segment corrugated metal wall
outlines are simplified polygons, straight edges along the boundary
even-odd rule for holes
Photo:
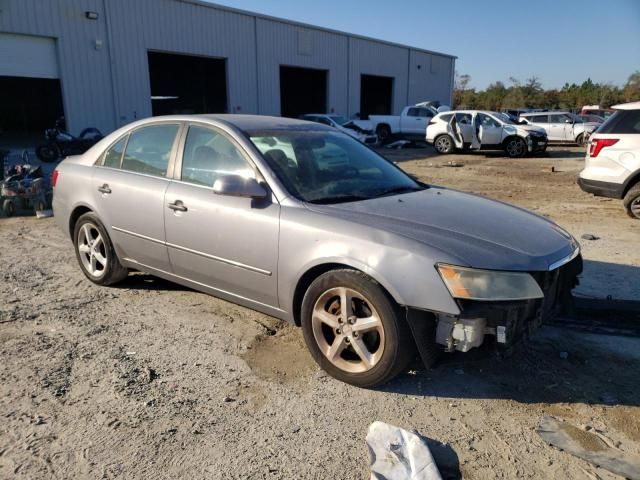
[[[35,0],[3,0],[0,4],[0,31],[49,37],[55,38],[67,125],[72,133],[78,134],[81,129],[87,126],[94,126],[108,132],[113,129],[116,121],[115,117],[108,44],[105,42],[106,30],[104,22],[87,20],[84,15],[85,10],[97,12],[104,19],[103,0],[67,0],[63,2]],[[96,50],[95,40],[103,40],[102,46]]]
[[[96,126],[106,132],[135,119],[151,115],[150,85],[147,54],[149,50],[227,59],[228,105],[231,112],[279,115],[280,111],[279,66],[284,65],[328,70],[327,109],[350,116],[360,110],[360,78],[363,73],[394,77],[393,109],[396,114],[407,104],[429,99],[450,103],[454,65],[453,58],[341,33],[256,15],[180,0],[1,0],[0,31],[44,36],[56,38],[65,109],[70,129],[75,132],[86,126]],[[85,19],[85,11],[98,12],[98,20]],[[175,72],[177,76],[190,72]]]

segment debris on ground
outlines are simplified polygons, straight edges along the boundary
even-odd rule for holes
[[[409,148],[413,146],[413,142],[406,140],[398,140],[385,145],[385,148],[392,149],[398,149]]]
[[[443,167],[447,167],[456,168],[464,167],[464,164],[456,161],[450,161],[445,164],[442,164]]]
[[[592,241],[599,240],[600,237],[598,237],[592,234],[586,233],[581,236],[582,239]]]
[[[372,480],[403,480],[407,479],[416,480],[442,480],[442,479],[428,446],[424,439],[417,435],[400,428],[382,422],[376,421],[370,425],[366,438]]]
[[[611,472],[632,480],[640,480],[640,456],[629,454],[611,446],[598,435],[581,429],[566,422],[559,421],[552,417],[546,415],[541,421],[536,431],[546,443]]]

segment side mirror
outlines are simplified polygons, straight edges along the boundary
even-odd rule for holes
[[[253,178],[248,178],[238,175],[224,175],[217,178],[213,186],[213,193],[220,195],[242,197],[258,199],[263,199],[267,197],[267,190]]]
[[[566,119],[565,122],[565,123],[570,124],[574,123],[574,121],[570,119]]]

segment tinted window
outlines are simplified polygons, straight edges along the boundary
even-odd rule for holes
[[[126,143],[128,136],[125,136],[117,142],[105,153],[103,161],[103,166],[107,167],[116,168],[120,168],[121,159]]]
[[[135,172],[158,176],[165,176],[173,143],[179,126],[172,124],[165,124],[140,128],[132,133],[128,142],[122,164],[123,169]]]
[[[548,123],[548,116],[546,115],[534,115],[536,116],[523,117],[527,120],[534,123]]]
[[[442,115],[439,117],[442,121],[446,122],[449,122],[451,119],[453,115],[454,114],[444,114],[446,115]]]
[[[407,112],[407,116],[419,117],[420,115],[419,110],[421,109],[415,108],[410,108]]]
[[[212,187],[215,181],[219,176],[232,174],[247,177],[254,177],[254,172],[250,165],[244,158],[234,143],[223,134],[207,128],[191,126],[188,132],[183,155],[181,179],[186,182]]]
[[[469,113],[458,113],[455,115],[456,121],[460,124],[471,124],[472,122],[472,115]]]
[[[549,122],[552,123],[565,123],[567,120],[572,121],[571,117],[567,115],[563,114],[556,114],[554,115],[550,115],[549,118]]]
[[[598,128],[597,133],[612,134],[634,133],[636,134],[640,133],[640,110],[618,110],[611,116]]]

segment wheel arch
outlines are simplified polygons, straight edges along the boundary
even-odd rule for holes
[[[503,148],[506,148],[507,143],[511,140],[515,138],[515,139],[519,139],[525,142],[526,144],[526,139],[520,135],[516,133],[512,133],[503,139],[502,144]]]
[[[358,262],[348,262],[342,261],[327,261],[310,266],[300,276],[296,284],[292,300],[292,315],[295,326],[301,326],[301,314],[302,302],[305,294],[312,282],[321,275],[330,271],[344,269],[348,269],[360,272],[366,275],[379,284],[381,287],[390,298],[399,305],[402,305],[401,299],[398,293],[388,286],[387,282],[378,275],[371,269],[363,265],[359,265]]]
[[[640,169],[638,170],[637,170],[629,176],[629,178],[625,181],[623,189],[622,195],[623,199],[629,191],[634,185],[639,184],[640,184]]]
[[[69,216],[68,226],[70,238],[74,239],[73,237],[75,226],[79,218],[86,213],[92,212],[95,213],[93,209],[86,205],[81,204],[74,207]]]

